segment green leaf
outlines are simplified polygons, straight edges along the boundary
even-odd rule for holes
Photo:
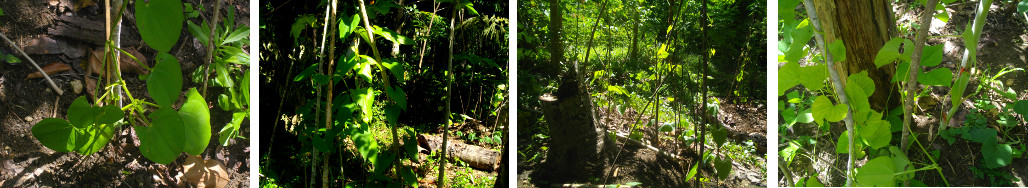
[[[66,120],[54,118],[46,118],[35,124],[31,130],[33,136],[44,146],[58,152],[70,152],[76,148],[75,140],[76,140],[75,128]]]
[[[404,80],[405,66],[403,62],[399,62],[393,59],[387,59],[382,62],[383,67],[384,65],[396,79],[402,82]]]
[[[860,137],[862,137],[869,142],[870,146],[875,149],[879,149],[883,147],[888,146],[892,135],[890,129],[890,122],[878,119],[870,120],[866,124],[860,131]]]
[[[983,160],[988,168],[997,168],[1009,165],[1012,161],[1012,149],[1009,144],[997,144],[994,143],[990,144],[983,144],[982,149],[983,156]]]
[[[99,112],[94,109],[87,101],[86,96],[79,96],[73,101],[71,105],[68,109],[68,113],[67,117],[69,122],[76,128],[85,128],[93,125],[95,120],[95,115]]]
[[[898,64],[896,71],[892,78],[891,82],[895,82],[899,81],[902,82],[906,82],[909,78],[909,73],[910,63],[906,62],[902,62]]]
[[[937,86],[942,86],[949,87],[952,79],[952,71],[947,68],[938,68],[923,74],[917,78],[918,82],[924,85]]]
[[[458,7],[462,7],[463,9],[468,10],[471,14],[472,15],[479,15],[479,13],[473,7],[473,3],[472,5],[471,1],[460,1],[460,3],[458,6]]]
[[[895,61],[901,57],[900,49],[900,45],[903,44],[905,39],[900,37],[896,37],[885,43],[882,47],[878,52],[875,58],[874,62],[877,67],[880,67],[887,64],[891,63]]]
[[[299,81],[304,79],[305,78],[310,77],[316,73],[318,67],[318,63],[313,63],[315,64],[311,64],[308,68],[304,69],[301,73],[296,76],[295,75],[294,81]]]
[[[363,122],[370,122],[371,120],[374,107],[374,98],[375,94],[372,88],[365,88],[363,89],[356,89],[350,90],[351,97],[357,104],[360,108],[362,113],[362,118]]]
[[[12,54],[7,54],[5,57],[5,61],[12,64],[18,64],[22,62],[20,59]]]
[[[687,174],[686,180],[687,182],[692,180],[695,176],[697,173],[697,169],[700,163],[694,163],[694,165],[692,166]]]
[[[383,28],[376,25],[377,26],[372,26],[373,30],[374,33],[381,36],[386,39],[390,41],[404,45],[409,45],[414,44],[413,40],[401,35],[398,33],[387,28]]]
[[[1016,102],[1015,103],[1013,109],[1014,112],[1020,114],[1024,116],[1028,116],[1028,100],[1020,100]]]
[[[184,132],[181,116],[169,107],[164,107],[159,109],[150,115],[152,124],[148,127],[144,126],[134,126],[140,144],[139,149],[143,156],[154,162],[167,165],[174,161],[183,151]]]
[[[219,132],[219,142],[222,146],[226,146],[230,143],[228,141],[234,138],[238,135],[238,131],[243,120],[247,118],[248,114],[247,112],[237,112],[233,114],[231,122],[226,124]]]
[[[807,109],[803,111],[802,111],[798,114],[797,115],[795,119],[797,122],[804,123],[810,123],[814,121],[815,119],[812,114],[812,109]],[[845,110],[845,106],[841,105],[838,106],[842,106]],[[844,113],[843,113],[844,115],[846,114]]]
[[[360,16],[357,14],[353,14],[355,15],[346,16],[340,19],[339,26],[339,35],[340,39],[344,39],[348,37],[348,35],[354,32],[360,21]]]
[[[231,33],[222,41],[220,45],[224,45],[239,41],[246,39],[249,35],[249,27],[241,27],[241,29],[235,30]]]
[[[115,123],[124,117],[124,113],[117,106],[111,105],[101,107],[95,107],[95,124],[76,130],[80,133],[76,137],[76,152],[85,155],[90,155],[102,149],[113,137],[114,133],[120,125]]]
[[[830,52],[833,56],[833,60],[836,62],[841,62],[846,60],[846,50],[842,39],[836,39],[835,41],[828,45],[828,48]]]
[[[878,157],[869,161],[859,168],[858,169],[855,179],[857,179],[856,186],[868,187],[877,186],[882,186],[887,187],[894,186],[895,180],[894,181],[895,171],[893,162],[891,158],[886,156]]]
[[[361,155],[365,160],[370,161],[376,161],[378,154],[379,149],[376,140],[369,134],[358,134],[353,137],[355,145]]]
[[[845,91],[848,96],[850,104],[854,111],[858,111],[870,110],[870,104],[867,98],[874,92],[875,88],[874,82],[866,75],[869,74],[865,71],[848,76],[847,83]]]
[[[402,111],[401,110],[396,104],[391,104],[386,107],[385,111],[387,122],[390,126],[397,126],[398,124],[398,119]]]
[[[173,55],[161,52],[157,56],[157,62],[147,80],[147,90],[155,102],[162,107],[170,107],[172,104],[178,97],[182,87],[182,72],[178,61]]]
[[[717,172],[718,179],[724,180],[727,178],[731,171],[732,167],[732,162],[731,158],[725,157],[726,158],[719,159],[715,159],[715,163],[714,166]]]
[[[386,93],[389,98],[396,102],[396,103],[401,109],[406,110],[407,110],[407,106],[406,93],[398,86],[395,86],[391,87],[386,87]]]
[[[1017,11],[1021,13],[1028,12],[1028,0],[1022,0],[1022,1],[1018,3],[1017,7]],[[1,11],[0,13],[2,13]]]
[[[994,129],[977,127],[973,127],[965,134],[963,134],[961,138],[971,141],[986,144],[992,143],[996,143],[997,131]]]
[[[801,21],[791,33],[791,36],[793,40],[788,50],[785,54],[785,59],[789,62],[797,62],[801,59],[806,56],[807,53],[804,48],[809,41],[813,35],[813,27],[809,23],[809,19],[805,19]]]
[[[150,46],[159,52],[168,52],[178,40],[181,33],[184,18],[182,4],[180,0],[150,0],[149,2],[141,1],[135,3],[136,17],[136,22],[141,38]]]
[[[826,119],[830,122],[836,122],[840,121],[846,117],[848,112],[847,106],[842,104],[837,105],[833,105],[827,97],[823,96],[818,96],[812,105],[811,110],[812,115],[814,120],[820,123],[822,119]]]
[[[355,57],[356,53],[344,53],[345,55],[340,56],[337,62],[340,63],[336,65],[335,70],[335,74],[341,77],[346,75],[349,71],[354,69],[358,64],[359,63],[357,59],[355,59]],[[350,49],[347,49],[348,52],[354,52]]]
[[[358,55],[361,60],[360,66],[359,76],[364,79],[367,83],[372,83],[373,76],[371,72],[372,70],[371,65],[376,64],[377,64],[377,61],[370,57],[365,55]]]
[[[714,141],[717,145],[722,145],[726,142],[728,132],[726,128],[719,126],[716,127],[718,128],[712,129],[711,135]]]
[[[228,64],[222,63],[211,64],[215,69],[215,75],[216,73],[215,82],[217,83],[222,87],[224,87],[229,88],[234,87],[233,79],[232,81],[229,75],[229,74]]]
[[[960,76],[960,77],[956,82],[950,91],[949,96],[950,94],[952,106],[959,106],[963,102],[963,98],[964,92],[968,83],[970,74],[964,74]]]
[[[200,155],[208,145],[212,133],[210,123],[210,114],[205,101],[195,88],[190,88],[186,95],[186,101],[179,110],[179,115],[181,119],[185,133],[185,139],[184,152],[195,155]]]
[[[306,27],[314,25],[312,24],[316,22],[317,22],[317,18],[315,16],[307,14],[308,15],[300,15],[300,16],[296,18],[296,20],[291,27],[290,34],[291,34],[294,41],[298,39],[302,32]]]
[[[927,46],[923,48],[920,65],[924,67],[931,67],[936,66],[942,62],[943,58],[944,49],[942,44],[937,45]]]
[[[233,110],[233,106],[234,107],[231,103],[231,99],[230,98],[227,94],[223,93],[218,96],[218,105],[221,109],[225,111],[229,111]]]

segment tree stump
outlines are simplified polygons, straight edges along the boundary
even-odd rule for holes
[[[604,149],[616,145],[605,136],[605,128],[599,125],[595,117],[589,96],[583,85],[578,83],[573,76],[568,76],[557,91],[558,95],[546,94],[538,98],[542,104],[542,109],[550,131],[549,151],[542,165],[546,172],[553,173],[548,176],[552,181],[583,180],[589,178],[602,177],[606,161],[603,153]]]

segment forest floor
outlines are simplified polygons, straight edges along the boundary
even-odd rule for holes
[[[997,2],[992,4],[979,44],[979,62],[976,69],[983,72],[977,72],[971,77],[994,76],[1001,68],[1017,68],[1028,69],[1028,24],[1025,15],[1016,12],[1016,2],[1010,3]],[[991,182],[992,176],[983,177],[972,170],[968,170],[969,167],[983,168],[981,155],[967,155],[981,153],[981,144],[959,139],[951,146],[945,139],[941,139],[937,138],[923,147],[928,150],[941,150],[941,156],[937,161],[943,168],[943,174],[951,186],[1001,186]],[[951,20],[944,25],[936,21],[929,31],[934,35],[961,35],[965,27],[973,18],[975,9],[978,3],[955,3],[945,8],[950,12]],[[928,39],[927,45],[944,44],[945,55],[943,65],[955,71],[959,65],[963,51],[963,40],[957,36]],[[1001,106],[1012,105],[1014,101],[1006,99],[995,92],[984,89],[977,97],[973,96],[964,102],[962,109],[955,114],[951,127],[962,127],[969,113],[969,108],[974,108],[974,100],[988,100]],[[924,133],[928,132],[937,133],[940,119],[934,115],[942,111],[944,101],[937,104],[921,106],[924,110],[915,117],[917,127],[911,128],[916,132]],[[1028,72],[1018,71],[999,78],[1005,85],[1018,93],[1017,100],[1028,100]],[[1028,180],[1028,158],[1014,158],[1011,164],[996,171],[1012,175],[1020,180],[1009,186],[1025,186],[1024,180]],[[896,8],[900,23],[909,23],[924,10],[919,6],[912,12],[909,4],[897,4]],[[945,184],[936,171],[925,171],[914,176],[928,185],[944,186]],[[1006,133],[1008,138],[1028,138],[1028,124],[1023,121]],[[937,101],[943,101],[950,90],[937,88],[931,91],[931,97]],[[999,118],[994,115],[985,115],[991,126],[1002,127],[995,122]],[[924,152],[909,152],[911,159],[926,159]],[[968,85],[968,91],[979,83],[973,79]],[[920,140],[924,141],[928,140],[927,136],[921,136]],[[915,151],[916,145],[911,145],[911,151]],[[1003,182],[998,179],[994,181]]]
[[[728,153],[728,149],[723,149],[719,156],[726,156],[734,159],[731,175],[725,180],[714,180],[717,174],[711,169],[703,170],[697,177],[709,179],[703,182],[704,186],[723,187],[766,187],[766,155],[765,151],[766,135],[766,107],[761,103],[747,103],[743,104],[721,104],[718,120],[729,129],[728,143],[734,146],[736,150]],[[696,148],[680,147],[681,143],[668,135],[662,135],[659,143],[652,142],[648,139],[642,142],[660,151],[636,144],[627,143],[619,140],[615,146],[624,146],[615,165],[605,167],[604,173],[609,174],[614,171],[612,178],[609,182],[623,185],[633,182],[641,183],[641,187],[683,187],[688,186],[685,181],[689,168],[698,152]],[[528,159],[522,154],[518,159],[518,187],[549,187],[554,185],[539,184],[530,177],[536,169],[540,169],[546,156],[544,151],[535,159]],[[598,108],[597,112],[601,122],[611,130],[621,133],[628,133],[637,116],[630,110],[623,115],[616,112],[608,113],[606,109]],[[639,132],[656,132],[657,126],[644,126]],[[650,119],[645,116],[641,119]],[[708,148],[713,146],[709,143]]]
[[[945,183],[935,169],[917,172],[913,178],[929,186],[959,186],[1025,186],[1028,175],[1028,158],[1014,158],[1011,164],[991,171],[983,166],[981,144],[958,138],[952,145],[946,139],[942,139],[938,132],[942,111],[949,108],[949,88],[932,86],[928,95],[917,100],[919,109],[915,111],[913,133],[919,133],[919,140],[926,152],[939,151],[938,165],[942,168],[942,175],[946,178]],[[1028,17],[1016,11],[1017,2],[996,2],[991,6],[978,48],[978,61],[965,94],[974,92],[978,85],[982,76],[992,77],[1002,68],[1017,68],[1028,69]],[[944,57],[940,66],[958,71],[964,49],[963,39],[958,36],[964,33],[965,27],[973,18],[977,2],[960,2],[945,6],[951,18],[948,22],[942,22],[935,18],[929,30],[931,36],[957,35],[953,37],[939,37],[929,38],[926,45],[944,45]],[[1014,100],[1007,99],[988,89],[983,89],[977,95],[969,96],[954,116],[954,120],[950,124],[951,129],[965,126],[968,115],[976,112],[975,100],[984,100],[1002,108],[1013,104]],[[832,126],[831,136],[818,138],[817,143],[834,143],[821,145],[816,149],[817,155],[838,169],[845,169],[845,157],[840,157],[833,162],[835,135],[841,135],[842,129]],[[916,21],[924,10],[922,5],[913,5],[906,2],[894,3],[894,12],[901,29],[905,27],[913,28],[911,23]],[[1028,72],[1016,71],[998,78],[1006,86],[1017,92],[1017,100],[1028,100]],[[1005,142],[1022,141],[1012,146],[1024,145],[1024,138],[1028,138],[1028,123],[1019,120],[1017,125],[999,136]],[[926,165],[933,164],[915,142],[907,153],[911,162]],[[824,185],[841,186],[843,182],[841,171],[830,170],[830,176],[820,176],[821,181],[830,180]],[[988,122],[988,126],[999,130],[1002,125],[997,124],[998,116],[993,113],[982,113]],[[913,29],[901,32],[903,37],[913,40]],[[818,169],[830,169],[820,162],[814,167]],[[859,165],[866,163],[868,159],[858,159],[855,163]],[[898,143],[899,132],[893,136],[894,143]],[[777,181],[780,186],[787,186],[781,179]],[[935,137],[930,139],[927,133],[931,133]],[[1017,179],[1004,178],[1004,174]],[[780,172],[779,177],[789,177]]]
[[[51,63],[63,63],[72,67],[70,71],[50,75],[56,85],[65,93],[59,96],[44,79],[25,79],[27,75],[37,71],[25,59],[17,55],[24,62],[17,64],[0,63],[0,129],[0,187],[56,187],[66,185],[74,185],[84,187],[127,187],[182,186],[183,181],[175,177],[180,174],[185,157],[180,157],[169,165],[160,165],[141,156],[138,150],[138,140],[127,125],[119,130],[110,143],[96,154],[85,156],[71,152],[56,152],[45,147],[31,135],[31,127],[45,118],[65,118],[69,106],[76,97],[87,95],[85,91],[75,92],[72,84],[83,85],[83,75],[86,71],[83,61],[89,56],[89,50],[100,46],[91,42],[47,33],[69,19],[81,19],[99,23],[98,28],[102,28],[104,12],[101,5],[90,5],[73,12],[76,1],[67,0],[0,1],[5,15],[0,16],[0,31],[22,48],[34,46],[50,49],[52,53],[29,55],[41,66]],[[247,187],[249,178],[249,141],[242,139],[233,139],[227,147],[220,147],[215,133],[201,158],[220,160],[226,165],[230,180],[228,187]],[[183,77],[188,81],[189,75],[203,61],[205,52],[204,47],[183,27],[179,43],[169,52],[182,62]],[[153,59],[155,51],[143,45],[135,24],[133,4],[130,4],[122,28],[122,48],[137,48],[148,59]],[[226,112],[216,107],[214,97],[223,92],[221,88],[211,87],[207,99],[210,109],[212,130],[219,130],[231,120],[231,112]],[[149,98],[144,80],[140,80],[135,73],[126,73],[124,77],[133,96]],[[247,1],[236,1],[231,4],[237,11],[237,23],[249,24],[249,5]],[[52,45],[31,45],[32,41],[49,37]],[[18,54],[5,42],[0,50],[4,54]],[[182,88],[203,87],[199,84],[185,81]],[[185,0],[195,5],[198,0]]]

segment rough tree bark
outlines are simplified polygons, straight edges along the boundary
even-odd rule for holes
[[[848,0],[814,0],[815,7],[819,16],[826,44],[830,44],[837,39],[843,40],[845,45],[847,58],[845,62],[835,64],[834,68],[839,72],[840,78],[844,83],[848,76],[863,71],[868,71],[868,76],[874,80],[876,90],[870,98],[872,109],[882,112],[900,104],[900,96],[898,92],[890,81],[895,71],[895,65],[887,65],[877,69],[873,61],[883,44],[898,34],[890,0],[881,0],[854,1]]]

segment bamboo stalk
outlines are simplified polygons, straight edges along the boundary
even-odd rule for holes
[[[961,63],[960,70],[963,70],[967,68],[967,62],[972,62],[971,67],[974,67],[976,60],[976,47],[988,13],[988,7],[992,4],[992,0],[982,0],[979,4],[972,27],[973,43],[975,45],[965,46],[965,48]],[[952,105],[941,122],[939,132],[945,130],[948,126],[959,106],[960,105]],[[958,96],[951,96],[951,102],[954,100],[964,101],[963,93],[959,93]],[[970,72],[959,71],[956,82],[961,82],[961,78],[964,74]],[[960,90],[964,90],[967,88],[964,84]],[[950,88],[954,90],[958,88]],[[968,41],[968,38],[963,39]],[[955,86],[959,84],[954,84]]]

